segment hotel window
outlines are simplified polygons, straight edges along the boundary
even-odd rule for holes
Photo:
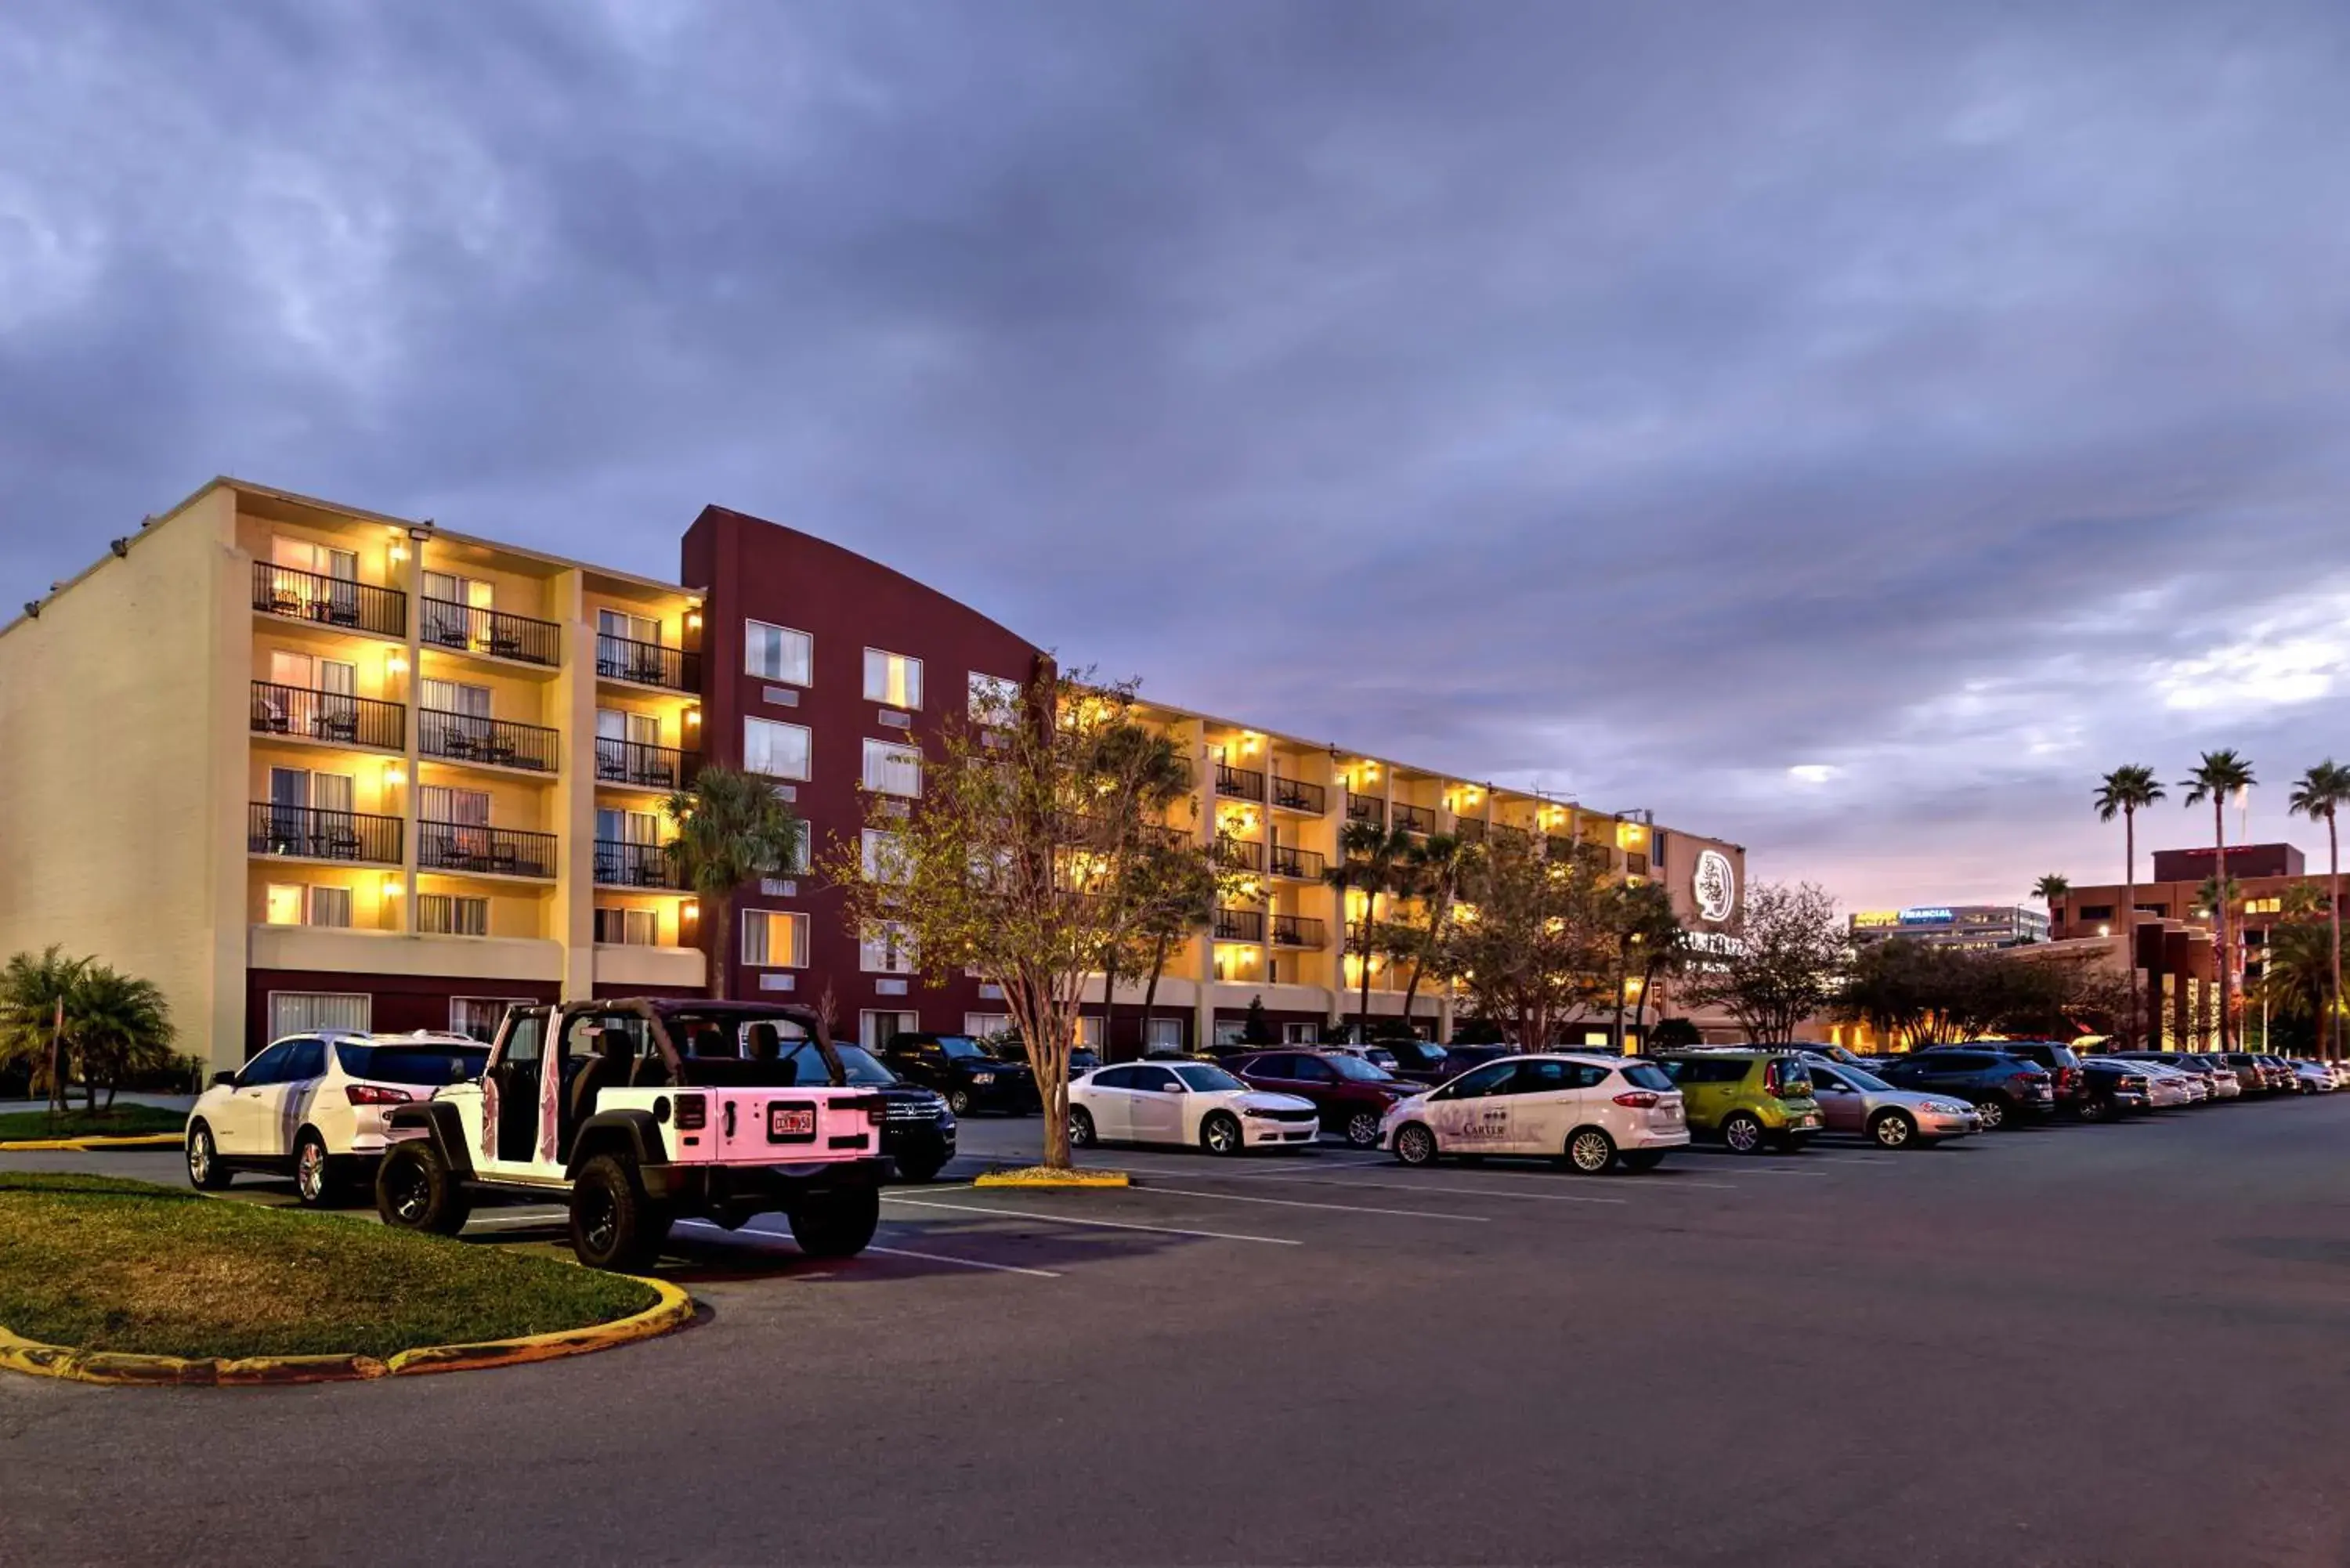
[[[795,824],[795,844],[794,851],[781,869],[788,875],[795,876],[807,874],[812,869],[812,825],[802,817]]]
[[[1180,1050],[1184,1045],[1185,1022],[1180,1017],[1154,1018],[1149,1021],[1146,1044],[1149,1048]]]
[[[308,541],[284,536],[276,536],[272,539],[271,560],[274,566],[348,582],[357,581],[357,556],[354,552]]]
[[[863,743],[863,784],[869,791],[904,797],[919,797],[921,793],[921,753],[918,749],[867,738]]]
[[[422,894],[417,899],[418,930],[422,933],[480,937],[488,935],[489,901],[487,898],[441,894]]]
[[[867,700],[901,710],[919,710],[921,705],[921,660],[869,648],[864,650],[864,695]]]
[[[807,633],[749,618],[745,623],[746,673],[763,680],[804,687],[812,685],[812,638]]]
[[[421,611],[421,638],[426,642],[462,648],[470,645],[468,609],[490,610],[494,607],[494,587],[490,582],[428,570],[423,575],[423,600]]]
[[[638,616],[609,608],[600,608],[598,613],[598,629],[600,637],[618,638],[659,647],[662,640],[662,623],[657,618]]]
[[[367,1031],[370,1028],[371,997],[366,993],[324,993],[272,992],[268,998],[271,1039],[279,1039],[288,1035],[317,1033],[327,1030]]]
[[[2074,907],[2073,913],[2074,919],[2084,921],[2095,921],[2110,920],[2114,914],[2114,907],[2110,905],[2085,906]]]
[[[865,1011],[860,1013],[860,1043],[868,1052],[879,1053],[884,1050],[890,1040],[899,1034],[918,1032],[920,1025],[918,1015],[912,1012]]]
[[[348,888],[270,884],[265,890],[265,922],[272,925],[349,929],[352,909],[351,891]]]
[[[743,910],[742,961],[745,966],[767,968],[802,968],[806,964],[807,917],[802,913],[759,909]]]
[[[905,864],[900,836],[882,830],[864,829],[861,835],[860,851],[863,874],[868,880],[902,883],[909,879],[910,868]]]
[[[1010,1033],[1013,1025],[1010,1014],[1002,1012],[968,1012],[963,1022],[964,1033],[974,1039],[982,1040]]]
[[[2281,913],[2282,900],[2278,897],[2260,898],[2248,899],[2243,902],[2243,912],[2248,915]]]
[[[886,922],[860,938],[860,969],[864,973],[913,974],[917,967],[910,938],[904,926],[895,922]]]
[[[536,1005],[533,998],[452,997],[450,1017],[450,1032],[487,1043],[493,1042],[510,1008]]]
[[[598,907],[594,909],[594,941],[600,945],[654,947],[659,945],[659,919],[656,911],[649,909]]]
[[[1018,682],[1009,679],[971,671],[969,675],[969,717],[981,724],[1000,728],[1010,727],[1015,715],[1020,687]]]
[[[810,732],[806,727],[755,717],[744,717],[743,766],[747,771],[785,780],[805,781],[810,777]]]

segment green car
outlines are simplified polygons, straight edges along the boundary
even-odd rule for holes
[[[1753,1155],[1771,1146],[1792,1152],[1802,1148],[1824,1126],[1807,1068],[1793,1053],[1757,1048],[1693,1052],[1658,1060],[1682,1092],[1688,1124],[1692,1136],[1716,1136],[1734,1152]]]

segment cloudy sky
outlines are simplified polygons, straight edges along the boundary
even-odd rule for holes
[[[0,25],[0,599],[19,603],[217,472],[669,576],[681,527],[710,501],[817,531],[950,589],[1070,659],[1139,674],[1153,695],[1507,783],[1532,783],[1749,844],[1757,876],[1816,877],[1852,905],[2020,896],[2041,871],[2109,876],[2120,851],[2085,805],[2095,774],[2131,760],[2177,777],[2202,746],[2238,746],[2274,787],[2350,737],[2350,9],[2300,4],[1781,5],[982,4],[411,3],[10,0]],[[2209,819],[2165,806],[2149,841],[2199,842]],[[2280,786],[2251,803],[2254,836],[2288,832]]]

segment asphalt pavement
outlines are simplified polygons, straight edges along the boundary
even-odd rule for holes
[[[2350,1560],[2345,1355],[2350,1353],[2350,1096],[2181,1111],[2116,1127],[2028,1130],[1893,1155],[1853,1144],[1758,1159],[1693,1151],[1650,1176],[1589,1179],[1503,1158],[1416,1172],[1339,1147],[1227,1161],[1182,1153],[1102,1150],[1146,1184],[1125,1193],[1014,1193],[958,1184],[983,1164],[1033,1157],[1035,1121],[967,1120],[964,1159],[931,1188],[892,1189],[876,1250],[845,1263],[804,1261],[779,1229],[681,1228],[665,1270],[706,1305],[702,1323],[676,1336],[588,1358],[494,1372],[287,1390],[118,1391],[0,1376],[0,1563],[1564,1563],[1602,1564],[2338,1564]],[[551,1210],[485,1210],[468,1234],[495,1246],[559,1247]],[[5,1156],[6,1164],[181,1175],[168,1154]],[[244,1180],[238,1197],[283,1202],[283,1185]]]

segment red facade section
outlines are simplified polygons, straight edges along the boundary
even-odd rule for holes
[[[1026,682],[1045,652],[969,607],[872,560],[805,533],[713,505],[702,512],[681,543],[681,581],[704,594],[702,683],[704,757],[725,766],[743,767],[747,717],[800,725],[809,732],[807,779],[785,781],[798,813],[810,823],[817,865],[857,841],[864,822],[860,791],[866,740],[917,744],[933,757],[945,722],[966,714],[972,674]],[[735,997],[785,996],[817,1006],[828,983],[843,1036],[863,1036],[866,1013],[916,1013],[920,1029],[960,1032],[969,1012],[1002,1013],[1003,1002],[982,996],[979,982],[959,976],[935,988],[918,977],[864,972],[857,933],[819,872],[798,877],[787,896],[743,888],[730,932],[703,931],[704,949],[729,966],[728,991]],[[809,916],[808,963],[796,970],[754,970],[742,965],[742,909],[791,909]],[[746,623],[754,620],[806,634],[813,643],[808,683],[801,686],[754,676],[746,669]],[[918,659],[921,668],[920,706],[896,710],[865,695],[867,649]],[[770,977],[791,976],[789,992],[775,990]]]
[[[443,977],[365,973],[338,971],[294,971],[254,969],[247,971],[245,1054],[250,1057],[271,1042],[271,998],[274,993],[367,994],[371,997],[369,1028],[382,1033],[442,1032],[452,1027],[452,1001],[458,997],[553,1003],[560,998],[556,983],[495,980],[466,980]]]

